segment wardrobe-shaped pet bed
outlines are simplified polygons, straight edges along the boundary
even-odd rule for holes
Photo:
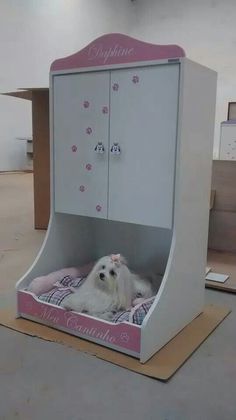
[[[216,87],[216,73],[186,58],[183,49],[175,45],[155,45],[139,41],[121,34],[108,34],[97,39],[77,53],[53,62],[50,73],[51,184],[51,217],[46,237],[40,253],[29,270],[17,284],[17,294],[18,316],[42,323],[139,358],[142,363],[146,361],[198,315],[203,311],[204,299],[210,190]],[[65,311],[62,307],[39,300],[36,295],[27,289],[33,279],[66,267],[78,267],[112,253],[121,253],[127,258],[130,268],[136,272],[151,271],[163,276],[160,287],[152,305],[140,326],[127,321],[114,323],[95,318],[88,315]]]

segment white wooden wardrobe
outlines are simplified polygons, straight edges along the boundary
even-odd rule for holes
[[[51,218],[45,242],[33,266],[17,284],[18,304],[18,315],[41,322],[132,355],[145,362],[202,311],[204,303],[205,271],[206,262],[215,105],[216,85],[216,72],[187,59],[182,48],[174,45],[163,46],[148,44],[120,34],[108,34],[99,38],[74,55],[57,60],[52,64],[50,76],[51,150]],[[92,318],[87,315],[80,315],[80,322],[91,322],[99,328],[107,327],[116,336],[116,328],[120,338],[122,327],[129,337],[130,347],[117,339],[108,342],[71,329],[60,322],[47,322],[39,314],[39,308],[34,312],[37,299],[25,290],[33,278],[66,266],[79,265],[112,253],[121,253],[127,257],[130,266],[135,270],[153,270],[164,276],[154,303],[141,327],[124,323],[118,326]]]

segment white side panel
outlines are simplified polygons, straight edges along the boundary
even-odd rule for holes
[[[55,198],[55,211],[59,212],[107,218],[108,161],[107,157],[108,149],[109,91],[109,72],[90,73],[59,76],[54,76],[54,104],[53,108],[54,118]],[[95,153],[95,147],[98,142],[102,142],[105,148],[105,154]]]
[[[121,253],[120,254],[124,255],[128,263],[129,268],[136,272],[156,273],[162,275],[164,274],[170,250],[172,235],[172,231],[170,230],[135,224],[98,219],[91,219],[93,238],[93,247],[96,253],[96,257],[97,259],[105,255]]]
[[[179,76],[179,64],[174,64],[149,67],[111,71],[111,111],[110,134],[110,149],[114,142],[118,142],[121,149],[121,155],[113,155],[110,151],[109,168],[109,219],[166,228],[172,228],[174,171],[175,162]]]
[[[220,154],[219,158],[222,160],[236,160],[236,124],[222,124],[221,127],[220,148]]]
[[[85,264],[94,260],[94,255],[95,251],[93,245],[93,238],[91,228],[90,218],[61,214],[52,214],[50,220],[47,233],[43,244],[38,255],[32,265],[23,277],[16,283],[16,289],[19,290],[27,286],[35,277],[41,276],[65,267],[79,266]]]
[[[185,59],[181,67],[181,87],[176,173],[174,223],[174,233],[170,255],[163,281],[154,304],[143,323],[141,339],[141,361],[144,362],[163,346],[187,324],[202,311],[204,303],[205,277],[209,212],[209,202],[211,183],[211,172],[214,126],[216,86],[216,73],[195,63]]]

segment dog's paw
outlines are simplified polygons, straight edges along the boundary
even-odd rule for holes
[[[142,297],[140,297],[135,299],[134,299],[132,303],[132,305],[133,307],[144,302],[145,302],[146,299]]]
[[[104,320],[108,321],[112,321],[114,314],[113,312],[105,312],[96,316],[98,316],[98,317]]]
[[[74,310],[73,309],[72,305],[73,306],[72,304],[71,306],[70,300],[65,299],[65,300],[61,302],[61,308],[62,306],[65,310],[70,311]]]

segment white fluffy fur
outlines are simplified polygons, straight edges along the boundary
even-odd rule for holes
[[[140,277],[135,274],[130,272],[123,257],[119,256],[105,256],[97,262],[85,281],[78,290],[64,299],[62,306],[69,310],[73,310],[77,312],[83,312],[104,319],[110,320],[115,312],[129,309],[135,299],[145,299],[153,296],[152,284],[147,280]]]

